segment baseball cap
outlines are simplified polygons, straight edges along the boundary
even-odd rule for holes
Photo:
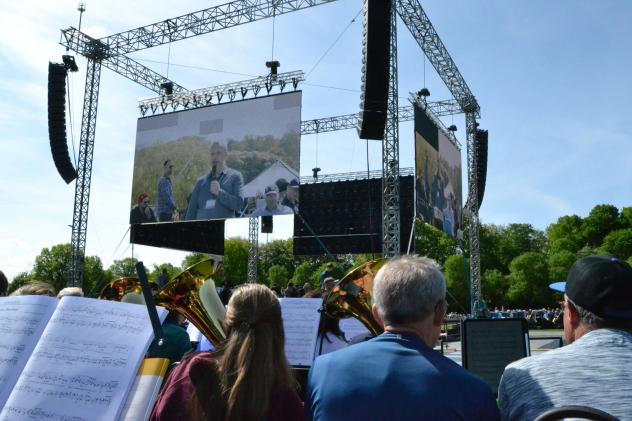
[[[581,307],[603,318],[618,320],[632,320],[632,267],[621,259],[603,256],[587,256],[575,262],[569,272],[566,282],[558,282],[550,285],[551,288],[566,294],[568,298]]]
[[[289,182],[288,187],[293,188],[299,188],[299,184],[297,180],[298,179],[293,179]]]
[[[277,196],[279,192],[276,186],[272,185],[270,185],[265,188],[265,194],[266,196],[270,194],[277,194]]]

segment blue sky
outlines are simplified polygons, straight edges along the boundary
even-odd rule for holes
[[[632,205],[631,99],[632,31],[632,3],[624,0],[569,0],[524,2],[515,0],[429,0],[421,3],[482,108],[481,127],[490,131],[488,181],[481,211],[482,222],[501,224],[524,221],[542,229],[564,214],[586,215],[595,204],[610,203],[620,207]],[[0,190],[0,268],[10,277],[30,268],[42,248],[69,241],[75,184],[66,185],[57,174],[50,153],[47,128],[47,61],[59,62],[65,49],[58,44],[61,28],[78,25],[77,1],[73,0],[46,1],[28,0],[4,4],[0,20],[0,162],[4,175]],[[310,72],[303,88],[303,120],[357,112],[360,99],[362,17],[351,23],[363,4],[358,0],[343,0],[276,18],[274,54],[281,63],[281,71],[302,70]],[[155,94],[103,67],[97,124],[86,254],[100,256],[106,267],[114,260],[133,255],[126,233],[131,185],[138,100]],[[272,47],[272,19],[171,44],[132,54],[133,58],[157,71],[168,75],[186,88],[197,89],[265,74]],[[87,1],[82,29],[91,36],[100,37],[223,3],[219,1],[160,2]],[[367,170],[366,142],[358,140],[354,130],[303,137],[301,148],[301,173],[306,176],[316,164],[328,173]],[[398,28],[400,106],[407,105],[408,93],[426,86],[432,93],[430,100],[450,99],[448,92],[401,21]],[[80,72],[70,75],[70,99],[76,148],[78,144],[86,61],[78,57]],[[149,265],[168,261],[178,265],[186,253],[136,245],[134,255]],[[400,166],[413,166],[413,129],[410,123],[400,124]],[[372,170],[381,168],[381,145],[374,141],[369,142],[369,165]],[[228,235],[247,236],[247,221],[232,221],[227,225]],[[292,234],[289,222],[278,221],[273,238],[286,238]],[[464,143],[463,116],[446,117],[445,123],[458,125],[457,137]],[[341,34],[340,39],[317,65],[318,60]]]

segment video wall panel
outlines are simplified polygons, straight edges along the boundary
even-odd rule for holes
[[[132,188],[130,223],[165,222],[292,214],[298,205],[298,195],[300,151],[301,91],[262,97],[142,118],[138,119]]]
[[[417,217],[443,231],[452,237],[461,235],[462,217],[462,188],[461,153],[458,147],[452,143],[445,132],[437,126],[433,120],[419,107],[415,104],[415,183],[416,211]]]

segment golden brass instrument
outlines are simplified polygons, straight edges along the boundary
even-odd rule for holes
[[[331,316],[339,319],[344,318],[355,317],[366,326],[373,335],[377,336],[383,332],[383,328],[379,325],[373,316],[372,312],[373,298],[373,280],[378,271],[389,259],[377,259],[365,263],[355,268],[342,278],[340,282],[336,285],[325,299],[325,311]]]
[[[225,338],[225,334],[220,323],[225,319],[225,309],[218,296],[212,276],[219,270],[219,265],[215,265],[213,259],[207,259],[189,267],[164,286],[162,290],[153,296],[157,305],[161,305],[172,311],[180,313],[202,332],[214,346],[218,347]]]
[[[118,301],[120,302],[125,295],[131,292],[142,294],[142,291],[139,278],[131,277],[124,277],[112,281],[102,289],[98,299],[113,301]]]

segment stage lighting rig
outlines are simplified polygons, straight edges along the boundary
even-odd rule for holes
[[[446,129],[449,131],[453,133],[457,131],[457,126],[453,124],[451,125]]]
[[[68,55],[63,55],[62,58],[65,68],[72,72],[76,72],[79,70],[77,64],[76,64],[74,56]]]
[[[289,83],[296,90],[299,83],[305,80],[304,71],[294,71],[284,73],[278,73],[274,78],[270,75],[258,77],[254,79],[195,90],[173,92],[173,83],[169,82],[159,85],[165,90],[165,95],[139,101],[139,108],[143,117],[149,112],[153,115],[165,111],[169,107],[174,111],[181,109],[192,109],[209,105],[214,101],[219,104],[226,96],[231,103],[240,95],[243,100],[251,93],[256,98],[264,87],[269,95],[273,88],[278,86],[282,93]],[[171,85],[171,94],[167,86]]]
[[[322,171],[321,170],[321,168],[317,167],[316,167],[312,169],[313,173],[313,177],[314,179],[318,179],[318,172]]]
[[[164,90],[164,94],[168,96],[173,94],[173,86],[174,86],[173,82],[165,82],[160,85],[160,87]]]

